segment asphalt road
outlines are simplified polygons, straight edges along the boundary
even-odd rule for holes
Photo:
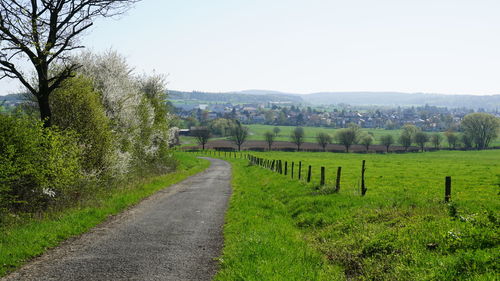
[[[211,166],[206,171],[191,177],[158,193],[143,201],[135,207],[121,214],[81,236],[66,242],[33,261],[1,280],[132,280],[210,280],[217,271],[218,265],[216,258],[220,256],[223,242],[222,231],[224,216],[231,190],[230,184],[231,168],[227,162],[210,158]]]

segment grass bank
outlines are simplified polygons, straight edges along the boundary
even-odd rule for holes
[[[95,199],[92,203],[60,212],[47,214],[45,218],[30,220],[0,228],[0,276],[7,274],[20,266],[30,259],[40,255],[48,249],[56,246],[61,242],[71,237],[79,235],[89,230],[93,227],[106,220],[109,216],[114,215],[137,203],[161,189],[181,181],[187,177],[202,171],[209,166],[209,162],[205,160],[196,158],[192,155],[178,153],[179,164],[176,172],[148,179],[116,189],[111,190],[110,192]]]
[[[253,153],[259,157],[299,162],[314,166],[312,180],[309,184],[247,163],[240,159],[227,159],[233,163],[233,194],[226,217],[224,254],[221,258],[222,266],[215,280],[496,280],[500,272],[500,226],[498,193],[500,186],[500,151],[472,151],[464,152],[442,151],[433,153],[372,155],[317,153]],[[367,162],[366,180],[368,191],[365,197],[360,197],[359,186],[361,162],[364,158]],[[453,176],[452,202],[444,205],[444,176]],[[340,193],[333,193],[336,166],[344,167]],[[327,166],[327,184],[319,188],[319,166]]]

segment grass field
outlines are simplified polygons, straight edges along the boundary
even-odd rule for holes
[[[248,163],[241,159],[229,159],[233,165],[233,194],[226,218],[224,254],[221,259],[223,267],[215,279],[220,280],[496,280],[500,272],[500,241],[499,232],[500,151],[446,151],[422,153],[377,155],[314,153],[253,153],[259,157],[297,162],[302,161],[305,167],[313,165],[312,181],[308,184]],[[368,190],[365,197],[359,196],[361,161],[367,162],[366,181]],[[444,176],[452,176],[452,201],[448,205],[444,203]],[[341,192],[333,194],[334,173],[337,166],[342,166]],[[319,188],[319,166],[326,166],[327,185]]]
[[[119,189],[112,190],[105,194],[97,195],[92,202],[86,202],[79,207],[52,214],[47,214],[45,218],[23,221],[7,226],[0,227],[0,277],[20,266],[30,259],[43,253],[49,248],[56,246],[62,241],[85,232],[105,220],[110,216],[118,213],[157,191],[182,180],[208,167],[209,161],[194,158],[193,155],[179,154],[180,165],[177,172],[145,180],[140,183],[136,182]]]

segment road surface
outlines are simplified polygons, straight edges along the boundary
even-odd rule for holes
[[[217,270],[218,264],[216,258],[220,256],[223,242],[222,228],[230,190],[231,168],[228,162],[216,159],[209,159],[212,165],[207,170],[159,192],[134,207],[79,237],[66,242],[38,258],[1,280],[107,280],[210,280]]]

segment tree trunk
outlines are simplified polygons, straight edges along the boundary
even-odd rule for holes
[[[37,99],[39,107],[40,113],[40,117],[43,122],[44,127],[46,128],[51,126],[51,118],[52,116],[49,101],[48,95],[44,94],[45,95],[40,95]]]

